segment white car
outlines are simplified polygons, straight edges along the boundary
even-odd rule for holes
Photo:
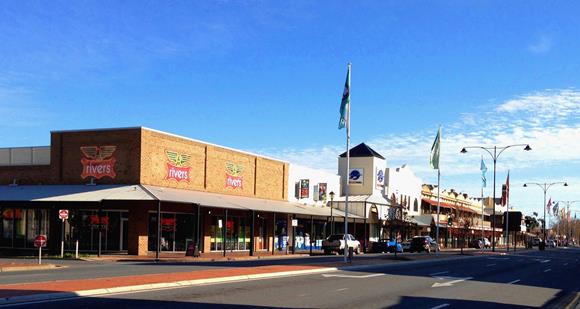
[[[334,234],[325,239],[322,243],[322,248],[325,254],[329,254],[333,252],[339,253],[343,253],[345,248],[345,234]],[[354,236],[350,234],[346,234],[346,242],[348,247],[353,249],[353,251],[357,254],[361,253],[361,248],[360,241],[356,240]]]

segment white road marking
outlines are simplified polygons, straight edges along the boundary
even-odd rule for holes
[[[516,279],[516,280],[510,282],[507,284],[512,284],[522,281],[520,279]]]
[[[498,264],[492,263],[494,264],[487,264],[486,267],[489,267],[497,265]]]
[[[453,284],[462,282],[468,280],[473,279],[473,277],[458,278],[450,277],[442,277],[437,279],[457,279],[447,282],[443,283],[439,283],[437,282],[432,285],[432,287],[448,287],[453,285]]]
[[[546,263],[552,261],[549,259],[545,260],[541,260],[540,263]]]
[[[443,272],[439,272],[428,275],[430,276],[435,276],[447,273],[449,273],[449,271],[441,271]]]
[[[438,309],[446,307],[450,305],[451,304],[446,303],[444,304],[443,304],[430,308],[431,309]]]
[[[338,292],[348,290],[348,288],[344,288],[340,289],[335,290]]]
[[[551,269],[548,269],[544,270],[544,272],[548,272],[552,270]]]
[[[507,257],[502,258],[498,257],[489,257],[486,259],[495,260],[509,260],[509,258]]]
[[[330,277],[350,278],[360,279],[364,278],[368,278],[380,276],[385,276],[385,274],[372,274],[356,276],[357,275],[351,275],[333,274],[322,274],[322,276],[327,278]]]
[[[568,264],[569,263],[564,263],[563,266],[567,266]]]

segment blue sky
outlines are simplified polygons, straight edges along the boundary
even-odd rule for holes
[[[337,130],[338,112],[347,63],[352,61],[352,143],[366,142],[386,157],[390,167],[407,163],[426,182],[436,182],[436,175],[428,166],[429,149],[439,123],[443,126],[442,186],[479,195],[479,151],[459,156],[460,147],[471,145],[505,145],[530,142],[533,152],[509,149],[498,160],[498,183],[505,181],[507,169],[511,170],[512,204],[528,212],[541,210],[542,191],[538,188],[521,189],[522,182],[569,181],[570,187],[549,189],[553,199],[580,200],[580,20],[577,16],[580,6],[576,1],[541,2],[519,1],[436,2],[402,1],[293,1],[289,4],[272,1],[117,1],[49,2],[4,3],[0,11],[0,92],[0,147],[48,145],[50,130],[135,126],[141,125],[231,147],[252,151],[322,169],[336,170],[336,156],[344,150],[344,131]],[[491,175],[492,165],[488,154],[485,159]]]

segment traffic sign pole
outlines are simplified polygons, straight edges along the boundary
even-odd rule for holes
[[[42,250],[42,246],[37,247],[39,248],[39,251],[38,264],[41,265],[41,260]]]
[[[63,217],[62,221],[62,225],[61,238],[61,258],[64,258],[64,236],[65,224],[65,220]]]

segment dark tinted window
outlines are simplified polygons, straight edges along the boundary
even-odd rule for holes
[[[328,240],[331,241],[340,240],[344,239],[344,236],[341,234],[335,234],[337,235],[333,235],[329,236]]]

